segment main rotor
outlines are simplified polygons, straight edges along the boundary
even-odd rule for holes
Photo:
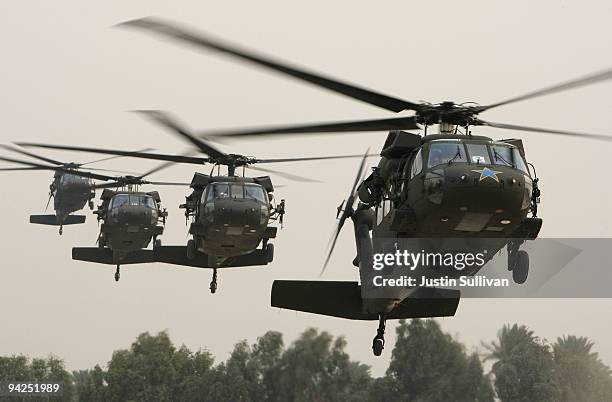
[[[453,101],[445,101],[437,104],[413,102],[378,92],[304,69],[225,41],[208,34],[190,29],[176,23],[157,18],[148,17],[121,23],[120,27],[133,28],[156,34],[183,43],[201,50],[211,50],[259,67],[299,80],[396,113],[404,111],[414,111],[412,116],[370,120],[324,123],[278,127],[267,127],[203,132],[198,135],[199,138],[211,138],[215,136],[270,136],[274,135],[378,131],[403,130],[420,129],[419,125],[428,126],[441,123],[443,130],[450,125],[466,128],[465,134],[469,134],[469,126],[485,126],[504,129],[544,133],[612,141],[612,136],[596,134],[592,134],[485,121],[479,118],[479,114],[493,108],[568,90],[612,79],[612,69],[607,70],[527,93],[495,103],[483,106],[470,102],[458,104]]]

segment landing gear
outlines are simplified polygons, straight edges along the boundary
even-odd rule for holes
[[[386,318],[382,312],[379,316],[379,326],[377,330],[377,335],[373,338],[372,349],[375,356],[380,356],[384,348],[385,342],[384,336],[385,332],[386,322]]]
[[[267,262],[270,263],[273,261],[274,255],[274,245],[272,244],[267,244],[266,249],[265,247],[266,251]]]
[[[528,277],[529,271],[529,257],[528,253],[524,250],[519,250],[519,247],[522,242],[512,242],[508,244],[508,270],[512,271],[513,281],[517,284],[521,284],[525,283]]]
[[[527,279],[529,272],[529,256],[527,252],[523,250],[519,250],[516,259],[516,263],[512,271],[513,275],[513,281],[518,284],[523,284]]]
[[[93,211],[95,206],[93,200],[89,200],[88,205],[89,209]]]
[[[193,260],[196,258],[196,254],[197,250],[195,241],[193,239],[189,239],[191,240],[188,240],[186,249],[187,257],[189,260]]]
[[[62,235],[63,233],[63,225],[60,225],[59,231],[59,235]]]
[[[162,246],[162,242],[161,239],[157,239],[157,237],[154,241],[154,245],[153,246],[154,248],[158,248]]]
[[[116,282],[118,282],[120,279],[120,266],[121,265],[117,264],[115,273],[114,277]]]
[[[213,268],[213,275],[212,280],[210,284],[210,290],[213,295],[216,292],[217,288],[217,268]]]

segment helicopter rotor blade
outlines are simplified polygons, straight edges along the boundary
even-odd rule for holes
[[[68,169],[56,166],[47,166],[27,161],[20,160],[9,158],[4,157],[0,157],[0,160],[15,163],[37,168],[43,170],[50,170],[63,172],[89,178],[107,181],[113,179],[113,177],[102,175],[84,171]]]
[[[112,157],[108,157],[91,161],[79,164],[80,167],[100,162],[114,159],[123,157],[121,156],[110,156]],[[155,150],[152,148],[144,148],[142,149],[134,151],[137,152],[147,152]],[[133,173],[127,172],[121,172],[124,173],[132,174]]]
[[[99,183],[94,184],[93,188],[96,189],[115,188],[124,186],[123,185],[123,184],[119,182],[115,181],[107,183],[103,183],[97,184]]]
[[[33,143],[21,142],[18,145],[26,147],[36,147],[41,148],[74,151],[97,153],[115,155],[134,157],[148,159],[170,161],[180,163],[196,164],[201,165],[209,161],[209,158],[183,156],[179,155],[158,154],[150,153],[114,150],[106,149],[57,145]]]
[[[159,124],[164,126],[188,141],[210,157],[217,158],[221,158],[226,156],[226,154],[203,140],[193,135],[166,112],[155,110],[142,110],[134,112],[142,114]]]
[[[112,169],[94,168],[90,167],[86,169],[90,171],[99,171],[115,173],[126,174],[132,175],[136,174],[140,174],[139,173],[130,171],[116,170]],[[79,165],[79,169],[80,169],[82,165]]]
[[[48,200],[46,204],[45,211],[46,212],[49,206],[50,202],[53,197],[53,193],[52,190],[49,194]]]
[[[191,183],[181,182],[164,182],[152,181],[148,181],[144,184],[160,185],[177,186],[189,186],[190,184]]]
[[[365,156],[362,154],[356,154],[352,155],[339,155],[327,156],[309,157],[287,158],[258,159],[257,158],[257,163],[271,163],[294,162],[304,161],[321,160],[332,160],[337,159],[358,158],[362,158]],[[367,154],[368,157],[373,156],[379,156],[379,154]]]
[[[203,132],[198,134],[199,137],[208,137],[212,138],[229,137],[241,137],[258,135],[261,136],[271,136],[295,134],[312,134],[335,133],[357,132],[380,131],[418,129],[415,116],[406,117],[342,122],[322,123],[307,125],[280,127],[266,127],[249,129],[225,131],[213,132]]]
[[[14,167],[12,168],[0,168],[0,171],[23,171],[42,170],[49,170],[45,167],[46,168],[38,167]]]
[[[481,120],[477,120],[476,125],[492,127],[496,128],[513,130],[533,132],[548,134],[562,135],[567,136],[583,138],[594,139],[608,141],[612,141],[612,136],[606,135],[575,132],[561,130],[541,128],[509,124],[501,123],[490,122]]]
[[[419,111],[420,105],[340,81],[281,62],[238,47],[205,34],[182,27],[178,24],[152,17],[148,17],[117,24],[121,27],[139,28],[148,31],[159,34],[165,37],[178,40],[197,47],[217,51],[254,64],[272,70],[335,92],[391,111],[398,112],[408,109]]]
[[[290,180],[304,182],[320,183],[321,181],[292,174],[282,171],[275,170],[248,165],[245,167],[252,170],[259,171],[269,173],[273,173],[282,177],[284,177]]]
[[[347,218],[351,216],[353,212],[353,206],[356,199],[356,191],[360,182],[363,178],[365,167],[365,163],[369,153],[369,148],[362,157],[355,180],[348,197],[339,207],[339,211],[342,211],[339,217],[328,248],[328,252],[319,276],[322,276],[328,265],[335,247],[337,240]],[[342,210],[342,205],[345,208]]]
[[[612,69],[608,69],[573,80],[534,91],[496,103],[479,108],[480,112],[486,110],[496,107],[534,98],[551,94],[585,86],[612,79]]]
[[[37,159],[56,165],[64,165],[64,163],[50,158],[45,157],[32,153],[26,151],[15,147],[9,146],[11,145],[0,144],[0,147],[4,149],[8,150],[25,155],[29,156],[33,158]]]

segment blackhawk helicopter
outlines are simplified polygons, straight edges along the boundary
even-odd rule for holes
[[[167,163],[138,176],[107,177],[111,182],[102,184],[97,188],[105,188],[100,197],[101,203],[95,212],[98,221],[102,221],[97,242],[99,247],[74,247],[72,251],[72,259],[116,265],[115,281],[119,281],[121,264],[132,263],[155,262],[154,253],[146,249],[152,241],[154,250],[162,246],[162,242],[158,237],[162,235],[168,214],[166,210],[162,208],[160,194],[156,191],[141,191],[139,187],[146,184],[151,184],[157,186],[185,186],[189,183],[150,181],[143,179],[169,165]]]
[[[103,176],[87,173],[79,174],[81,167],[94,163],[116,158],[117,157],[106,158],[84,163],[62,162],[46,157],[35,154],[7,145],[0,145],[1,148],[25,155],[46,162],[50,165],[6,157],[0,157],[1,160],[26,166],[27,167],[0,168],[0,171],[24,171],[51,170],[55,172],[52,182],[49,187],[49,195],[45,211],[53,197],[55,215],[30,215],[30,223],[46,225],[59,226],[59,234],[62,235],[64,225],[83,224],[86,219],[86,215],[72,215],[72,213],[81,210],[87,204],[92,211],[94,207],[95,187],[94,179],[104,180]],[[87,170],[104,171],[109,171],[121,173],[127,173],[114,170],[91,168]]]
[[[526,162],[524,148],[520,139],[496,141],[488,137],[472,135],[471,128],[480,126],[611,141],[612,136],[565,131],[486,121],[479,118],[479,114],[497,107],[611,79],[612,69],[487,105],[447,101],[439,103],[417,103],[390,96],[341,81],[279,61],[174,23],[155,18],[144,18],[121,23],[121,27],[140,29],[202,49],[215,51],[373,105],[393,112],[412,111],[414,115],[382,119],[204,132],[200,135],[210,139],[216,136],[239,137],[333,132],[390,131],[382,151],[380,163],[365,180],[361,181],[364,161],[348,198],[338,209],[338,226],[333,235],[324,270],[343,224],[350,217],[354,224],[357,256],[353,263],[360,268],[361,285],[356,282],[305,281],[275,281],[272,290],[272,306],[351,319],[379,320],[379,327],[372,346],[375,355],[380,355],[384,347],[385,324],[387,319],[445,316],[453,316],[459,303],[459,293],[451,290],[418,288],[408,289],[399,297],[383,299],[362,298],[361,287],[372,268],[372,236],[406,238],[417,237],[498,238],[497,248],[508,247],[508,265],[517,283],[526,280],[529,264],[528,254],[518,248],[523,241],[537,237],[543,221],[536,216],[540,193],[534,167]],[[400,130],[414,130],[423,127],[423,136]],[[438,132],[428,133],[428,127],[438,125]]]
[[[317,182],[313,179],[253,165],[257,164],[353,158],[359,158],[363,155],[322,156],[264,159],[223,152],[204,139],[198,138],[169,115],[160,111],[139,111],[187,141],[208,157],[202,157],[135,152],[93,148],[29,143],[18,143],[22,146],[89,152],[167,161],[171,163],[184,163],[202,165],[212,163],[210,174],[195,173],[190,185],[193,190],[180,207],[184,209],[186,218],[191,218],[189,233],[192,237],[182,252],[178,246],[162,247],[155,249],[154,261],[213,268],[213,275],[209,290],[214,294],[217,289],[217,268],[265,265],[273,261],[274,247],[269,241],[277,236],[277,227],[270,224],[277,223],[282,224],[285,211],[285,200],[275,201],[273,194],[274,188],[270,176],[248,177],[244,175],[244,168],[274,174],[294,181]],[[227,174],[220,174],[220,165],[227,168]],[[242,167],[242,176],[236,173]]]

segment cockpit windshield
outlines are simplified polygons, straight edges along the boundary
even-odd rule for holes
[[[263,188],[259,184],[241,183],[214,183],[209,185],[207,190],[205,202],[208,202],[216,199],[223,198],[246,199],[255,200],[265,204],[267,203],[267,197]]]
[[[156,209],[156,204],[153,197],[147,195],[125,194],[118,194],[113,197],[111,205],[111,209],[113,209],[128,205],[131,206],[144,206],[152,209]]]
[[[61,177],[61,184],[81,183],[90,181],[89,180],[89,179],[82,176],[77,175],[69,173],[63,173]]]
[[[466,145],[470,160],[471,163],[478,164],[491,164],[488,148],[487,144],[483,143],[466,143]]]
[[[247,184],[244,186],[245,190],[245,198],[255,200],[260,202],[267,205],[267,195],[263,188],[259,185],[255,184]]]
[[[494,164],[501,165],[510,166],[520,170],[526,173],[529,173],[527,167],[521,154],[518,148],[505,144],[493,144],[492,149],[493,156],[494,160]]]
[[[433,167],[442,164],[452,162],[467,162],[467,161],[463,144],[457,141],[451,142],[436,142],[431,143],[428,160],[428,167]]]

